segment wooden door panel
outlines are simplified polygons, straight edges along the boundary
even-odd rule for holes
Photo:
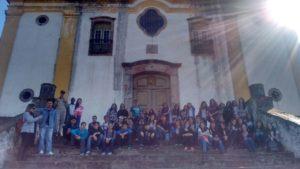
[[[168,90],[153,90],[151,91],[152,99],[152,105],[155,110],[158,111],[162,108],[162,104],[164,103],[168,103]]]
[[[142,108],[149,108],[147,109],[154,108],[157,112],[161,107],[164,102],[165,103],[170,104],[170,79],[168,76],[157,74],[142,74],[144,75],[139,75],[134,77],[133,87],[134,89],[134,99],[137,99],[138,103],[140,104]]]
[[[140,90],[136,91],[135,97],[138,101],[138,102],[142,108],[145,108],[149,106],[149,102],[151,99],[150,91],[148,90]]]

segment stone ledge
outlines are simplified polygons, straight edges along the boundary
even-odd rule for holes
[[[278,109],[272,108],[274,109],[270,109],[267,113],[269,113],[271,115],[275,116],[284,120],[290,121],[290,122],[294,123],[300,127],[300,118],[296,116],[282,111]]]

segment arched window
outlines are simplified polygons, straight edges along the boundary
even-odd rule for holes
[[[89,51],[89,55],[112,55],[113,43],[113,39],[114,21],[115,19],[114,18],[106,17],[97,17],[95,18],[91,18],[91,31],[90,38]]]

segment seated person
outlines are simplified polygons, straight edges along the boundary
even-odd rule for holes
[[[255,152],[256,150],[256,146],[254,141],[251,135],[248,131],[248,129],[246,125],[244,125],[246,124],[242,125],[242,134],[244,142],[244,144],[249,151],[250,152]]]
[[[203,153],[207,153],[208,152],[208,148],[210,143],[211,138],[212,138],[211,134],[207,128],[205,124],[205,122],[201,122],[200,125],[199,129],[198,130],[198,139],[202,148]]]
[[[209,131],[212,137],[212,145],[217,148],[218,148],[221,153],[225,152],[224,151],[224,144],[221,138],[222,138],[222,135],[221,130],[220,130],[216,128],[216,125],[213,121],[210,125],[210,127]]]
[[[68,144],[66,143],[71,141],[72,142],[71,143],[71,145],[74,145],[74,141],[73,143],[71,140],[71,131],[77,129],[78,129],[76,123],[76,118],[73,117],[68,124],[63,127],[63,140],[64,144]]]
[[[241,146],[240,143],[241,131],[241,127],[237,124],[237,120],[235,119],[236,118],[232,119],[229,125],[229,131],[230,145],[234,147],[232,148],[237,148]]]
[[[167,120],[166,116],[161,116],[161,118],[157,125],[157,133],[159,138],[165,140],[165,141],[169,141],[170,139],[170,126]]]
[[[191,150],[189,151],[194,151],[193,142],[194,144],[194,126],[190,125],[191,124],[187,121],[186,120],[184,126],[181,130],[181,134],[183,145],[185,146],[184,150],[186,151]]]
[[[225,147],[227,148],[229,142],[228,141],[228,132],[224,122],[221,122],[220,127],[220,138],[222,141]]]
[[[104,132],[103,131],[102,129],[97,122],[93,123],[92,126],[93,126],[89,132],[89,136],[87,140],[87,150],[86,154],[89,154],[91,151],[92,145],[94,145],[100,149],[101,151],[102,145],[101,147]]]
[[[117,142],[119,146],[129,146],[130,148],[131,144],[131,138],[132,130],[129,128],[127,123],[123,123],[120,129],[118,130],[117,131]]]
[[[114,129],[113,130],[113,125],[111,122],[109,125],[108,123],[108,128],[104,131],[103,144],[103,151],[102,155],[111,155],[113,150],[113,148],[115,141],[116,137],[116,133]]]
[[[145,143],[145,120],[141,118],[140,118],[137,125],[135,127],[135,131],[136,129],[138,140],[138,142],[142,147]]]
[[[86,123],[84,122],[82,122],[80,126],[80,129],[77,129],[71,130],[72,138],[72,142],[76,142],[80,143],[80,155],[84,155],[86,152],[86,142],[88,135],[88,130],[86,128]]]
[[[99,127],[100,125],[100,124],[97,120],[97,116],[93,115],[95,116],[92,116],[92,121],[93,122],[89,123],[88,130],[90,131],[93,127],[93,123],[98,123]]]
[[[156,133],[154,129],[153,131],[153,127],[152,129],[149,124],[145,124],[144,126],[143,124],[143,127],[139,134],[140,134],[140,138],[143,145],[156,145]]]
[[[259,119],[256,123],[256,125],[254,129],[254,131],[255,141],[258,146],[262,146],[262,148],[265,144],[265,129],[262,122]]]
[[[102,130],[104,130],[104,131],[108,128],[109,120],[108,116],[106,114],[103,118],[104,121],[102,125],[101,126]]]
[[[279,151],[280,147],[281,149],[281,144],[279,140],[279,131],[271,124],[273,123],[268,123],[266,131],[267,139],[266,138],[267,151]]]
[[[182,143],[181,138],[181,132],[180,134],[181,129],[181,125],[180,120],[175,120],[175,122],[172,128],[172,140],[174,141],[175,145],[178,145]]]

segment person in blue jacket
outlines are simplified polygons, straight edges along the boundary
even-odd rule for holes
[[[72,137],[70,138],[75,141],[76,141],[80,143],[80,155],[82,155],[86,154],[86,143],[88,135],[89,134],[87,129],[86,128],[86,122],[81,122],[80,128],[78,129],[71,130]]]
[[[40,126],[40,131],[39,150],[39,154],[43,154],[46,153],[49,155],[54,155],[52,148],[53,129],[54,131],[56,124],[56,116],[57,112],[56,111],[53,107],[53,99],[48,99],[46,104],[46,108],[40,110],[43,118],[42,118]]]

